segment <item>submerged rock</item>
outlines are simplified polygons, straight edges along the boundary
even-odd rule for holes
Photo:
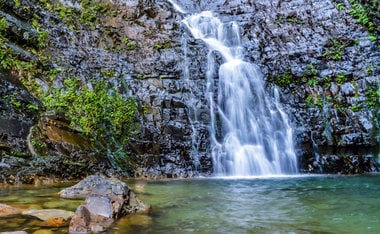
[[[27,234],[27,232],[23,231],[14,231],[10,232],[0,232],[0,234]]]
[[[74,216],[74,212],[70,211],[54,209],[32,210],[34,209],[31,210],[23,211],[22,214],[32,216],[44,221],[50,220],[58,218],[62,218],[66,220],[70,220],[69,219]]]
[[[45,227],[64,227],[69,225],[69,221],[68,220],[61,217],[57,217],[59,218],[52,218],[48,219],[40,224],[42,225],[40,226]]]
[[[75,199],[86,198],[84,204],[78,207],[75,214],[70,223],[69,232],[74,233],[82,232],[86,233],[91,232],[101,232],[106,230],[118,219],[123,216],[139,212],[147,212],[150,207],[142,203],[128,187],[127,184],[115,178],[108,178],[98,175],[92,175],[79,182],[78,184],[63,190],[59,193],[61,197]]]
[[[1,217],[7,216],[20,214],[24,211],[21,209],[9,206],[4,204],[0,204],[0,217]]]

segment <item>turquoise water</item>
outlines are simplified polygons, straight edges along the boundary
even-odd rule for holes
[[[112,234],[131,233],[380,233],[380,174],[362,176],[312,176],[271,178],[229,179],[199,179],[167,181],[128,181],[129,186],[134,189],[139,198],[153,207],[150,215],[139,215],[123,218],[108,232]],[[20,207],[65,208],[69,207],[67,200],[59,199],[56,194],[62,186],[48,187],[34,187],[22,186],[20,187],[2,187],[0,191],[0,202]],[[38,227],[38,220],[26,219],[20,221],[21,217],[14,217],[5,219],[0,218],[0,231],[25,230],[30,233],[43,228]],[[51,229],[53,233],[65,233],[65,229]],[[70,209],[75,211],[75,201]]]
[[[145,184],[141,182],[135,185],[140,198],[147,203],[153,205],[152,220],[152,225],[133,229],[135,233],[380,233],[380,175],[371,176],[325,176],[282,178],[242,179],[213,179],[159,182]],[[124,233],[120,231],[115,233]]]

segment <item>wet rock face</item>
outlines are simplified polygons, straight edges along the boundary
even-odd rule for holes
[[[28,105],[40,105],[37,99],[32,96],[18,81],[16,78],[9,74],[4,74],[0,73],[0,148],[1,150],[18,152],[27,151],[26,139],[31,127],[36,123],[38,115],[38,111],[28,107]]]
[[[242,42],[246,50],[246,60],[258,64],[264,74],[269,86],[274,83],[282,90],[282,100],[293,123],[301,165],[309,160],[313,160],[315,151],[324,154],[333,151],[335,155],[344,156],[346,148],[365,148],[372,153],[378,151],[379,117],[379,102],[370,97],[369,93],[374,93],[379,88],[380,60],[380,52],[377,43],[369,41],[369,35],[363,27],[356,22],[349,14],[350,5],[345,3],[345,10],[338,10],[334,2],[329,0],[317,1],[257,1],[240,0],[236,1],[215,1],[209,5],[207,1],[200,1],[200,7],[195,7],[185,1],[177,1],[186,11],[191,12],[199,10],[212,10],[225,22],[234,20],[241,26]],[[307,167],[300,169],[307,171]]]
[[[109,7],[119,13],[112,16],[103,16],[98,19],[102,24],[98,28],[73,33],[64,25],[59,26],[47,24],[50,20],[46,16],[46,21],[50,34],[58,36],[53,43],[52,53],[58,58],[57,66],[62,67],[68,72],[70,76],[81,77],[85,80],[93,76],[112,81],[122,92],[125,83],[128,87],[127,95],[131,95],[138,100],[140,108],[138,119],[140,123],[140,132],[133,137],[128,145],[128,150],[135,166],[134,171],[135,176],[162,178],[169,177],[185,177],[211,172],[211,160],[208,154],[208,132],[206,123],[208,114],[207,101],[204,97],[204,73],[207,50],[203,45],[196,45],[197,49],[187,53],[193,56],[188,59],[192,65],[188,72],[195,74],[188,79],[184,77],[183,72],[185,68],[184,56],[184,49],[181,44],[182,40],[194,40],[188,36],[184,35],[180,21],[182,16],[170,10],[171,6],[168,1],[139,1],[113,1]],[[103,71],[113,71],[113,77],[103,77]],[[193,148],[199,148],[199,152]]]
[[[31,156],[28,141],[28,136],[33,125],[37,123],[39,114],[39,111],[33,108],[30,108],[31,106],[36,107],[40,106],[39,101],[29,93],[25,87],[13,76],[10,74],[0,72],[0,182],[12,184],[17,183],[19,179],[16,175],[17,174],[21,175],[23,168],[29,165],[29,160]]]
[[[79,77],[90,85],[90,78],[104,79],[112,83],[122,94],[134,96],[138,100],[140,129],[128,145],[129,156],[134,162],[134,172],[136,176],[151,177],[185,177],[212,172],[208,126],[210,119],[210,113],[206,93],[207,85],[205,79],[208,49],[202,42],[193,38],[181,22],[185,15],[176,11],[169,1],[133,0],[127,1],[123,0],[105,1],[109,13],[97,15],[95,26],[68,24],[55,13],[44,10],[38,1],[22,0],[23,4],[28,6],[40,16],[40,23],[49,34],[49,46],[45,52],[51,56],[50,66],[65,71],[57,75],[57,87],[68,77]],[[378,88],[380,54],[375,42],[368,41],[368,33],[348,14],[348,10],[338,10],[331,0],[303,1],[298,0],[286,1],[211,0],[193,1],[174,1],[187,12],[192,13],[211,9],[225,22],[235,20],[240,26],[246,61],[259,65],[269,85],[277,84],[282,92],[282,100],[293,122],[302,165],[308,165],[309,160],[314,160],[313,151],[322,151],[327,146],[338,150],[349,146],[377,148],[376,135],[379,129],[376,108],[369,108],[369,94]],[[42,119],[36,129],[35,139],[45,142],[49,147],[48,154],[58,156],[52,165],[63,157],[90,162],[91,166],[96,163],[92,153],[88,159],[84,158],[86,150],[78,147],[76,134],[64,126],[60,128]],[[5,1],[0,14],[19,28],[11,36],[19,39],[16,44],[34,45],[36,32],[26,24],[31,13],[22,7],[18,7],[11,1]],[[17,117],[0,122],[2,131],[12,132],[23,137],[6,139],[0,147],[9,150],[14,147],[22,147],[26,150],[25,142],[28,129],[38,121],[31,112],[25,120]],[[25,60],[36,59],[18,47],[14,47]],[[4,92],[9,92],[13,89],[4,83]],[[42,80],[43,88],[48,88],[48,82]],[[8,161],[0,165],[0,169],[7,167]],[[71,7],[75,8],[77,1],[73,0]],[[77,25],[77,31],[69,28]],[[29,37],[24,38],[25,31]]]
[[[323,155],[316,159],[308,159],[310,160],[307,165],[303,165],[303,172],[308,173],[319,173],[342,174],[350,174],[348,175],[357,174],[367,173],[374,172],[378,172],[379,168],[377,163],[375,159],[371,156],[359,155],[349,155],[341,156],[331,154],[327,155]]]

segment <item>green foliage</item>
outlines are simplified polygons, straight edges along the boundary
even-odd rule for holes
[[[67,24],[71,24],[73,21],[72,17],[74,16],[75,11],[74,9],[69,7],[67,7],[63,6],[65,5],[59,4],[53,9],[52,10],[58,13],[58,18],[62,20]]]
[[[322,98],[318,96],[318,97],[312,95],[308,95],[305,100],[306,105],[309,107],[316,107],[321,109],[323,106],[323,100]]]
[[[124,98],[113,88],[109,87],[105,81],[98,81],[92,80],[93,88],[90,88],[86,85],[82,83],[80,79],[74,78],[67,78],[62,88],[54,88],[43,98],[43,102],[47,109],[64,113],[66,118],[70,121],[71,127],[83,133],[89,138],[96,149],[108,155],[111,163],[117,160],[110,157],[117,157],[116,152],[120,151],[120,147],[124,145],[129,139],[131,135],[136,129],[137,125],[134,121],[134,117],[137,110],[137,102],[131,98]],[[122,165],[113,165],[117,167]]]
[[[323,78],[322,76],[322,82],[321,80],[322,85],[326,88],[330,88],[331,86],[331,82],[328,76],[324,76]]]
[[[373,88],[368,90],[366,93],[366,97],[367,99],[366,104],[368,108],[373,109],[380,108],[380,87],[376,88],[378,89]]]
[[[129,38],[126,37],[122,39],[122,41],[124,44],[126,48],[126,50],[134,50],[136,49],[136,45],[131,41],[130,42]]]
[[[277,15],[276,19],[275,19],[274,23],[277,25],[284,21],[284,16],[282,15]]]
[[[343,4],[345,3],[337,3],[336,7],[337,7],[338,10],[342,10],[346,9],[345,5]]]
[[[81,3],[82,9],[80,18],[82,23],[90,25],[88,24],[90,24],[95,22],[98,16],[98,15],[103,14],[107,12],[106,6],[101,2],[97,2],[93,0],[82,0]]]
[[[347,81],[346,73],[345,72],[341,72],[337,75],[336,80],[337,84],[340,85],[341,85]]]
[[[297,18],[287,18],[287,22],[291,23],[292,24],[296,24],[297,22]]]
[[[306,69],[312,74],[310,75],[316,76],[318,72],[316,68],[315,69],[314,64],[310,63],[308,65],[307,63]]]
[[[48,40],[48,36],[49,36],[47,31],[43,30],[41,26],[36,19],[33,19],[32,22],[32,26],[37,30],[38,34],[38,40],[37,38],[38,43],[38,47],[41,48],[45,48],[47,46]]]
[[[293,77],[291,68],[289,67],[288,66],[285,73],[282,73],[272,78],[274,83],[278,86],[281,87],[286,87],[293,83],[295,83],[295,81]]]
[[[171,48],[171,44],[168,42],[161,44],[156,44],[154,45],[154,49],[158,50],[165,49],[169,49]]]
[[[286,21],[291,24],[302,24],[306,23],[302,20],[296,17],[290,17],[286,18]]]
[[[17,108],[21,108],[22,105],[21,102],[14,97],[12,97],[10,98],[10,102],[17,110]]]
[[[2,34],[6,32],[8,28],[8,25],[5,17],[0,17],[0,33],[2,33]]]
[[[351,16],[355,18],[359,24],[364,25],[362,26],[366,27],[369,32],[373,32],[375,30],[375,26],[371,18],[369,17],[367,9],[361,3],[356,1],[357,0],[350,0],[350,5],[351,3],[352,7],[349,12]]]
[[[21,5],[20,0],[13,0],[13,2],[14,2],[16,6],[20,6]]]
[[[313,79],[309,79],[308,82],[309,85],[313,87],[314,86],[318,85],[318,80],[314,78]]]
[[[34,104],[28,104],[27,107],[28,109],[34,111],[38,111],[39,110],[39,106]]]
[[[374,34],[370,34],[368,39],[373,42],[374,42],[378,39],[377,38]]]
[[[324,51],[322,55],[324,57],[327,59],[331,59],[337,61],[341,60],[344,50],[344,49],[350,44],[345,42],[342,40],[338,39],[334,39],[331,41],[331,45],[329,49]]]
[[[303,80],[307,80],[307,82],[310,86],[314,86],[318,85],[318,70],[315,68],[313,63],[308,63],[306,67],[306,71],[304,72],[303,72],[302,76]]]
[[[107,77],[113,77],[115,75],[115,71],[110,70],[102,69],[100,72],[101,75]]]
[[[373,71],[374,71],[374,67],[372,65],[368,65],[366,69],[367,69],[367,73],[368,75],[372,75]]]
[[[63,5],[63,4],[57,1],[39,0],[40,3],[44,5],[44,8],[52,12],[56,12],[59,19],[63,20],[68,26],[72,31],[77,25],[78,21],[84,25],[92,27],[99,23],[98,18],[103,15],[107,14],[108,15],[110,14],[109,10],[110,6],[108,2],[96,0],[81,0],[80,2],[81,6],[81,10]]]
[[[0,43],[0,69],[11,71],[14,75],[18,76],[22,83],[29,91],[35,95],[40,92],[40,86],[36,82],[35,77],[42,72],[37,63],[37,61],[27,61],[21,60],[18,56],[14,54],[13,50],[5,43],[6,40],[0,38],[0,40],[4,43]]]

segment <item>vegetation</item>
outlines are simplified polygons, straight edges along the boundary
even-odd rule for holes
[[[308,107],[316,107],[321,109],[323,106],[324,105],[322,97],[318,96],[315,96],[310,94],[306,97],[305,102]]]
[[[285,18],[283,15],[279,14],[279,16],[278,14],[274,22],[274,23],[278,25],[287,22],[291,24],[305,24],[305,22],[301,19],[296,16],[289,16]]]
[[[330,59],[334,60],[335,61],[340,61],[342,58],[344,50],[349,44],[350,43],[346,42],[342,39],[334,38],[336,39],[331,40],[328,44],[329,49],[324,51],[322,55],[325,58],[329,60]]]
[[[345,72],[341,72],[337,75],[336,80],[337,84],[340,85],[341,85],[347,81],[346,73]]]
[[[39,0],[40,3],[44,5],[44,8],[52,12],[56,12],[59,18],[65,22],[69,27],[73,29],[77,25],[78,19],[81,24],[86,26],[93,27],[100,23],[99,20],[101,15],[113,15],[111,16],[117,15],[117,11],[111,11],[111,3],[107,1],[97,0],[80,0],[79,2],[82,8],[78,9],[73,7],[68,7],[64,5],[58,1]]]
[[[305,80],[307,80],[308,85],[312,87],[313,87],[319,84],[318,79],[318,72],[313,63],[308,63],[306,67],[306,71],[304,73],[303,71],[302,78]]]
[[[154,49],[158,50],[165,49],[169,49],[171,48],[171,44],[168,42],[160,44],[155,44],[154,47]]]
[[[62,88],[55,87],[51,89],[47,95],[42,99],[45,106],[48,110],[64,113],[65,117],[70,121],[71,127],[85,134],[91,140],[92,144],[96,150],[102,153],[107,153],[110,162],[115,164],[113,166],[125,169],[127,160],[125,154],[121,154],[123,147],[137,127],[134,119],[137,108],[137,104],[135,100],[131,98],[125,98],[104,81],[91,80],[92,88],[90,88],[78,78],[66,78]]]
[[[363,5],[358,1],[354,0],[350,0],[350,5],[351,3],[352,7],[349,12],[351,16],[353,16],[356,20],[357,18],[357,22],[365,27],[366,27],[369,32],[374,32],[375,28],[375,25],[371,16],[370,16],[372,8],[376,5],[374,0],[367,2],[372,2]]]
[[[363,25],[370,34],[369,40],[376,41],[380,32],[380,27],[376,27],[375,20],[376,18],[380,18],[379,7],[379,0],[348,0],[351,6],[348,12],[352,17],[356,19],[359,24]],[[335,0],[337,9],[340,10],[346,10],[346,7],[342,0]]]
[[[373,88],[368,90],[366,93],[366,97],[367,99],[366,104],[368,108],[375,110],[379,110],[380,106],[380,87],[376,88],[378,89]]]
[[[135,50],[136,48],[135,42],[134,44],[131,40],[130,42],[130,39],[126,37],[122,39],[123,44],[124,43],[126,50]]]
[[[282,73],[274,77],[272,77],[273,81],[277,86],[282,87],[286,87],[293,83],[294,83],[294,81],[291,68],[290,67],[286,68],[286,73]]]
[[[30,54],[34,57],[26,58],[14,51],[8,38],[9,28],[6,18],[0,16],[0,70],[8,72],[18,77],[25,86],[32,94],[40,99],[43,107],[33,104],[26,104],[20,101],[15,97],[8,97],[9,102],[15,109],[26,108],[31,111],[39,111],[43,110],[49,112],[63,113],[69,122],[72,128],[82,133],[89,138],[94,149],[101,155],[107,156],[109,162],[113,164],[114,168],[128,169],[128,160],[124,148],[126,143],[137,128],[137,124],[134,119],[137,108],[137,101],[120,93],[107,82],[93,79],[85,82],[77,78],[66,78],[59,87],[53,84],[60,84],[56,77],[64,71],[56,68],[51,68],[49,55],[43,51],[48,45],[48,32],[43,30],[37,15],[28,21],[38,32],[37,42],[32,45],[20,45],[26,54]],[[72,25],[77,23],[78,10],[74,8],[64,7],[61,3],[44,0],[39,1],[52,11],[57,12],[59,18]],[[80,22],[86,25],[90,25],[97,20],[97,14],[105,13],[104,5],[100,3],[92,5],[92,0],[82,1],[84,9],[80,14]],[[104,78],[114,77],[116,72],[102,68],[99,75]],[[51,86],[49,91],[43,91],[38,79],[42,81],[47,85]],[[133,42],[127,41],[126,46],[127,50],[134,47]],[[64,73],[59,77],[65,77]]]

